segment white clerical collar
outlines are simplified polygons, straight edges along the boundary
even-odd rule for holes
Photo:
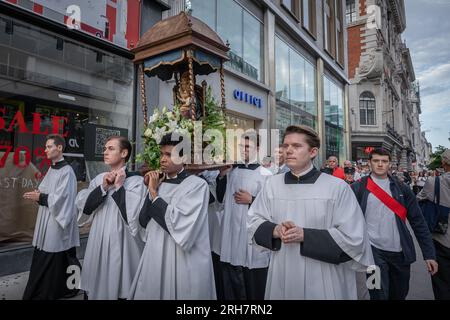
[[[52,163],[55,164],[61,162],[65,160],[64,157],[60,157],[62,158]]]
[[[127,170],[127,166],[126,165],[117,170],[118,171],[122,170],[126,171]]]
[[[294,176],[299,177],[303,176],[310,172],[312,170],[313,170],[314,167],[312,163],[311,163],[310,167],[306,170],[302,172],[299,174],[298,175],[293,173],[291,169],[291,172]]]
[[[167,175],[166,176],[166,180],[176,179],[178,176],[179,175],[184,171],[184,168],[183,168],[177,173],[178,174],[173,177],[172,178]]]

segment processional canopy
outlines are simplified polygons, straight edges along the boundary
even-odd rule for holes
[[[171,117],[176,119],[178,126],[183,126],[187,122],[201,120],[204,129],[211,128],[225,131],[225,119],[224,115],[225,99],[224,62],[229,60],[227,54],[229,47],[221,39],[207,24],[185,12],[181,13],[158,22],[145,33],[132,51],[135,55],[134,63],[139,66],[141,104],[143,114],[145,143],[147,147],[141,158],[152,168],[159,167],[158,159],[154,158],[158,134],[162,129],[155,124],[154,119],[159,119],[157,109],[148,123],[147,108],[147,99],[145,87],[145,74],[149,77],[158,77],[161,81],[175,80],[173,91],[174,115],[178,114],[181,118]],[[221,103],[217,103],[211,96],[211,89],[207,89],[206,80],[202,81],[201,86],[196,84],[196,75],[205,76],[218,71],[220,75]],[[168,128],[172,125],[172,120],[166,119]]]
[[[189,103],[189,115],[194,120],[198,120],[199,110],[195,111],[196,105],[203,105],[206,83],[201,87],[195,84],[195,75],[207,75],[216,71],[220,71],[221,81],[222,108],[225,104],[224,78],[223,71],[223,63],[228,60],[227,53],[230,49],[211,28],[200,20],[183,12],[177,15],[163,20],[157,23],[142,36],[137,45],[132,51],[135,55],[134,63],[140,65],[141,79],[141,99],[146,110],[146,103],[144,74],[150,77],[156,76],[164,82],[175,77],[176,84],[174,88],[174,103],[179,103],[183,109],[183,104]],[[189,87],[188,98],[183,99],[183,91],[180,95],[180,83],[185,78],[187,83],[185,87]],[[143,108],[145,121],[147,117],[146,112]],[[204,106],[199,106],[202,110],[204,117]]]

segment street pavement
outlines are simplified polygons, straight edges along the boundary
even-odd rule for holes
[[[409,300],[434,300],[434,296],[432,288],[431,279],[430,274],[428,273],[426,265],[421,253],[420,248],[414,235],[409,225],[408,226],[410,231],[413,236],[416,251],[417,261],[411,265],[411,271],[410,290],[407,298]]]

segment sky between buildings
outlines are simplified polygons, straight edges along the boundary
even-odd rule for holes
[[[422,122],[422,130],[426,132],[427,140],[433,144],[433,152],[437,146],[442,145],[450,149],[450,29],[450,0],[405,0],[406,12],[406,29],[403,34],[403,38],[410,50],[417,80],[419,80],[421,89],[421,105],[422,113],[420,118]]]

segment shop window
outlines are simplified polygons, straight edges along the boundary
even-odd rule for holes
[[[217,32],[224,42],[228,42],[230,46],[229,56],[230,60],[227,65],[234,69],[259,81],[263,81],[263,24],[250,13],[234,0],[212,0],[207,2],[200,0],[191,0],[191,7],[193,15],[209,25],[211,28]]]
[[[324,78],[324,107],[325,129],[325,141],[326,159],[330,156],[335,156],[339,159],[346,159],[346,147],[345,134],[346,126],[344,113],[343,94],[343,90],[341,86],[337,84],[326,76]]]
[[[100,145],[105,136],[111,133],[120,132],[122,136],[131,134],[132,123],[133,79],[133,62],[126,59],[77,42],[20,21],[0,15],[0,34],[4,33],[5,21],[10,21],[14,28],[9,41],[0,40],[0,75],[7,74],[0,89],[0,191],[3,195],[0,199],[0,248],[22,244],[31,244],[36,216],[37,207],[34,203],[22,201],[23,193],[36,189],[46,173],[50,165],[44,154],[45,137],[49,133],[60,133],[65,135],[67,146],[64,155],[74,170],[78,181],[78,190],[85,188],[92,178],[106,169],[100,155],[92,155],[86,141],[93,141]],[[23,30],[27,31],[33,38],[30,44],[18,44],[16,36],[24,38]],[[86,128],[92,128],[101,130],[100,140],[95,135],[88,133]],[[89,232],[89,225],[80,231],[84,233]]]
[[[292,124],[301,124],[316,128],[317,124],[316,82],[316,74],[315,67],[300,54],[289,46],[289,45],[278,37],[276,37],[275,46],[276,91],[276,99],[277,103],[276,116],[276,127],[283,132],[286,127]]]

